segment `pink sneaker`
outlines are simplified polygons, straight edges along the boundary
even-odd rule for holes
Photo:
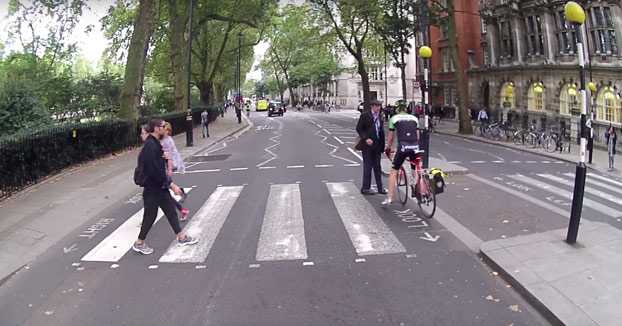
[[[181,212],[181,216],[180,220],[183,221],[185,221],[187,217],[187,215],[189,212],[189,210],[185,208],[181,208],[183,209],[179,212]]]

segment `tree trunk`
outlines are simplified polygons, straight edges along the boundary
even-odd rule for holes
[[[368,74],[365,67],[361,51],[358,51],[360,55],[356,57],[357,62],[358,66],[358,72],[361,77],[361,80],[363,91],[364,110],[371,110],[370,100],[371,102],[370,95],[370,90],[369,79]]]
[[[403,63],[400,65],[402,84],[402,88],[403,100],[407,101],[407,90],[406,73],[405,69],[407,64]],[[402,59],[404,59],[403,52],[402,54]]]
[[[178,9],[177,0],[168,0],[169,9],[170,32],[170,56],[172,67],[175,110],[182,111],[186,109],[187,103],[186,97],[187,87],[187,70],[186,66],[187,54],[187,45],[185,35],[186,26],[188,18],[186,5]]]
[[[213,88],[213,84],[212,82],[204,81],[200,81],[197,86],[198,86],[200,95],[200,102],[201,106],[206,106],[210,104],[212,98],[211,97],[212,92]]]
[[[277,72],[276,73],[276,68],[274,73],[277,84],[278,89],[280,96],[281,102],[283,102],[283,88]]]
[[[150,40],[155,28],[155,8],[153,0],[140,0],[139,7],[139,13],[134,23],[134,27],[131,41],[128,53],[123,85],[120,97],[120,107],[118,115],[121,119],[125,119],[133,122],[137,121],[138,115],[138,108],[142,94],[145,66]]]
[[[448,11],[449,15],[448,20],[448,30],[451,56],[454,64],[458,90],[459,96],[459,134],[472,134],[473,131],[470,117],[468,113],[469,100],[465,82],[466,79],[465,72],[462,66],[457,52],[458,50],[458,45],[456,35],[455,14],[453,2],[449,0],[448,5]]]

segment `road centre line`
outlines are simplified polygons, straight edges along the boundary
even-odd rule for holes
[[[471,161],[471,163],[482,164],[480,163],[485,163],[485,161]]]
[[[193,170],[184,172],[187,174],[198,173],[216,172],[220,172],[222,170],[220,169],[209,169],[205,170]]]
[[[248,170],[248,168],[246,167],[241,167],[239,168],[230,168],[230,171],[239,171]]]
[[[273,166],[260,166],[257,168],[261,170],[264,169],[274,169],[277,167]]]
[[[349,167],[357,167],[361,165],[357,163],[352,163],[354,164],[344,164],[344,166]]]
[[[333,165],[315,165],[316,168],[324,168],[333,167]]]
[[[294,165],[292,166],[287,166],[287,169],[293,169],[300,168],[304,168],[304,165]]]

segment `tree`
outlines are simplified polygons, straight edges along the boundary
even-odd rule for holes
[[[142,94],[145,65],[151,37],[155,28],[155,7],[154,0],[140,0],[138,14],[135,19],[131,42],[129,47],[125,72],[124,82],[120,97],[120,106],[118,114],[119,117],[133,122],[137,120],[138,116],[138,108]]]
[[[386,51],[389,52],[396,67],[400,69],[401,73],[402,89],[402,96],[403,100],[407,100],[406,65],[407,65],[405,56],[409,54],[412,44],[409,42],[414,35],[415,29],[415,23],[410,17],[419,17],[408,10],[415,4],[410,0],[384,0],[379,3],[382,13],[375,22],[375,29],[378,35],[383,39]]]
[[[356,60],[358,73],[361,77],[361,81],[363,90],[364,105],[366,109],[370,109],[370,92],[369,77],[366,68],[364,58],[364,52],[365,46],[372,28],[371,21],[376,17],[378,8],[375,0],[360,0],[356,1],[348,0],[311,0],[325,16],[326,20],[330,22],[335,33],[346,49]]]
[[[469,101],[468,94],[465,83],[466,79],[466,72],[463,68],[458,55],[458,42],[456,34],[455,11],[453,0],[446,0],[446,6],[437,0],[431,0],[432,9],[439,13],[440,20],[440,24],[447,24],[447,28],[449,41],[449,49],[455,69],[459,98],[459,133],[464,134],[472,134],[473,131],[470,117],[468,111],[468,105]]]

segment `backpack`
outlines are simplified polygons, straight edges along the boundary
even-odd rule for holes
[[[146,183],[147,179],[146,170],[145,172],[144,165],[140,164],[140,160],[134,171],[134,183],[140,187],[144,187]]]
[[[444,174],[441,170],[436,168],[429,169],[429,173],[432,177],[433,185],[433,190],[435,194],[439,194],[444,192],[445,184],[444,178]]]

